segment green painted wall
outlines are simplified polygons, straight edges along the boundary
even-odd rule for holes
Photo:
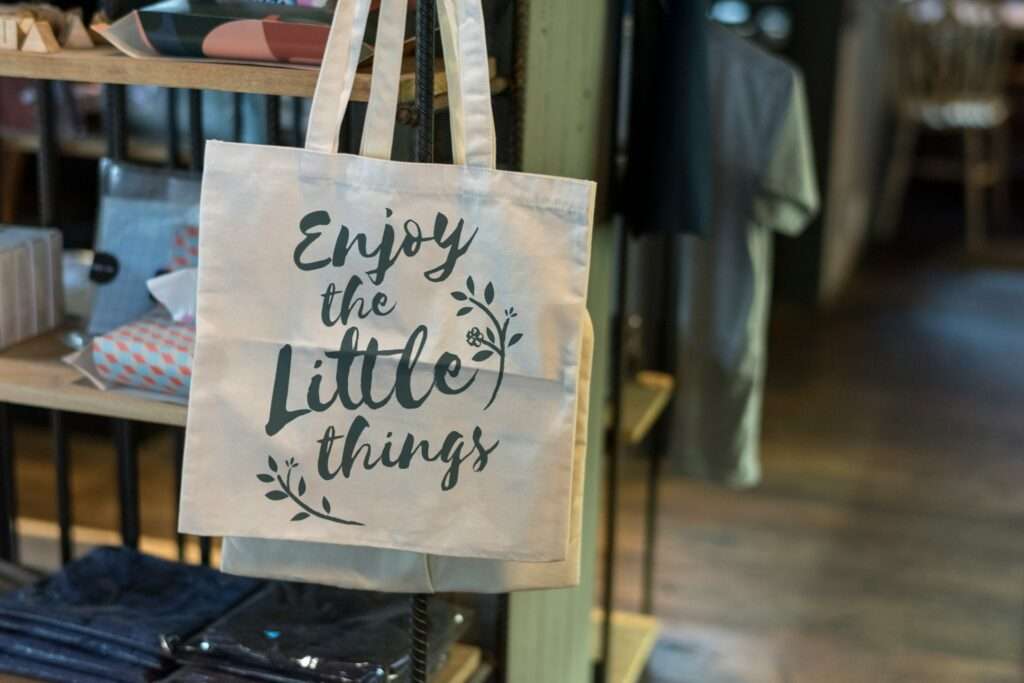
[[[599,180],[606,162],[608,57],[605,53],[607,0],[530,0],[526,42],[525,113],[523,137],[523,171]],[[609,311],[612,298],[614,238],[609,225],[602,222],[594,229],[589,307],[595,326],[595,365],[592,385],[588,459],[585,485],[582,578],[579,588],[513,594],[510,601],[508,659],[509,682],[522,683],[588,683],[592,680],[590,612],[593,604],[596,558],[596,533],[602,465],[603,413],[608,386]]]

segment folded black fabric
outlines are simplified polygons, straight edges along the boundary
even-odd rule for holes
[[[153,672],[145,667],[135,666],[108,659],[80,648],[7,631],[0,630],[0,655],[17,658],[27,663],[35,663],[103,678],[121,683],[145,683],[155,678]]]
[[[0,654],[0,671],[20,676],[42,680],[64,683],[109,683],[110,679],[104,676],[100,677],[89,675],[59,667]]]
[[[204,665],[191,665],[180,668],[172,677],[162,679],[161,683],[168,682],[206,683],[208,681],[216,683],[236,683],[240,682],[251,683],[307,683],[311,680],[305,677],[299,678],[293,675],[260,669],[252,669],[239,665],[235,665],[225,662],[215,662],[209,661]],[[396,679],[388,677],[384,674],[378,675],[374,674],[359,680],[359,683],[390,683]]]
[[[410,596],[353,591],[308,584],[273,582],[189,641],[177,651],[181,660],[213,668],[226,667],[253,675],[260,672],[286,676],[262,680],[333,681],[366,683],[406,679],[409,666]],[[464,628],[465,616],[450,605],[434,598],[431,602],[430,650],[438,662]]]
[[[0,616],[0,632],[6,631],[33,637],[58,645],[66,645],[75,646],[107,659],[133,666],[154,669],[165,668],[170,661],[160,656],[139,651],[135,648],[101,638],[85,635],[48,624],[12,617]]]
[[[190,665],[181,668],[166,678],[161,679],[160,683],[250,683],[253,679],[206,668],[201,666]]]
[[[259,581],[222,574],[209,568],[165,561],[125,548],[99,548],[66,566],[62,571],[43,581],[0,597],[0,616],[52,626],[63,631],[101,639],[156,656],[164,655],[173,643],[187,638],[238,603],[261,585]]]

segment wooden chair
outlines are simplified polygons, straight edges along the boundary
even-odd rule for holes
[[[1009,107],[1006,92],[1006,81],[1010,58],[1009,39],[1000,19],[998,3],[990,0],[906,0],[889,5],[885,10],[893,63],[892,95],[896,119],[895,138],[884,181],[876,225],[880,237],[891,237],[901,214],[903,200],[914,161],[914,150],[921,129],[962,134],[964,145],[962,169],[940,161],[921,165],[932,177],[961,178],[964,185],[967,249],[976,253],[984,244],[987,233],[986,195],[990,193],[996,221],[1005,225],[1009,219]]]

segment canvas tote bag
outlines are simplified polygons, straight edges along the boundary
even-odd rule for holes
[[[523,562],[438,556],[405,551],[304,542],[231,537],[223,538],[220,569],[228,573],[255,577],[308,582],[362,590],[427,593],[432,592],[467,592],[490,593],[569,587],[579,584],[582,525],[582,511],[587,445],[589,397],[593,348],[593,330],[590,319],[585,317],[582,337],[574,447],[569,547],[566,559],[558,562]]]
[[[457,76],[448,93],[459,135],[455,145],[456,166],[389,162],[394,106],[384,119],[372,93],[362,155],[336,154],[338,131],[351,90],[368,9],[368,0],[338,3],[315,95],[305,150],[212,141],[208,143],[201,201],[196,356],[190,401],[179,528],[184,533],[291,540],[410,551],[454,557],[541,562],[564,562],[569,548],[574,425],[595,185],[590,182],[494,170],[494,137],[480,0],[443,1],[457,56],[446,68]],[[383,59],[395,67],[390,76],[374,77],[374,90],[397,78],[400,59]]]

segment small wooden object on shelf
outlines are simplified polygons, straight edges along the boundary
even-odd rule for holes
[[[21,36],[21,31],[18,18],[14,16],[5,16],[0,18],[0,50],[17,50],[20,48]]]
[[[31,29],[28,31],[21,49],[24,52],[47,54],[59,52],[61,48],[57,40],[49,23],[45,21],[38,20],[33,22]]]
[[[66,16],[65,24],[61,34],[60,44],[66,49],[90,49],[95,46],[88,30],[85,26],[79,13],[68,13]]]

